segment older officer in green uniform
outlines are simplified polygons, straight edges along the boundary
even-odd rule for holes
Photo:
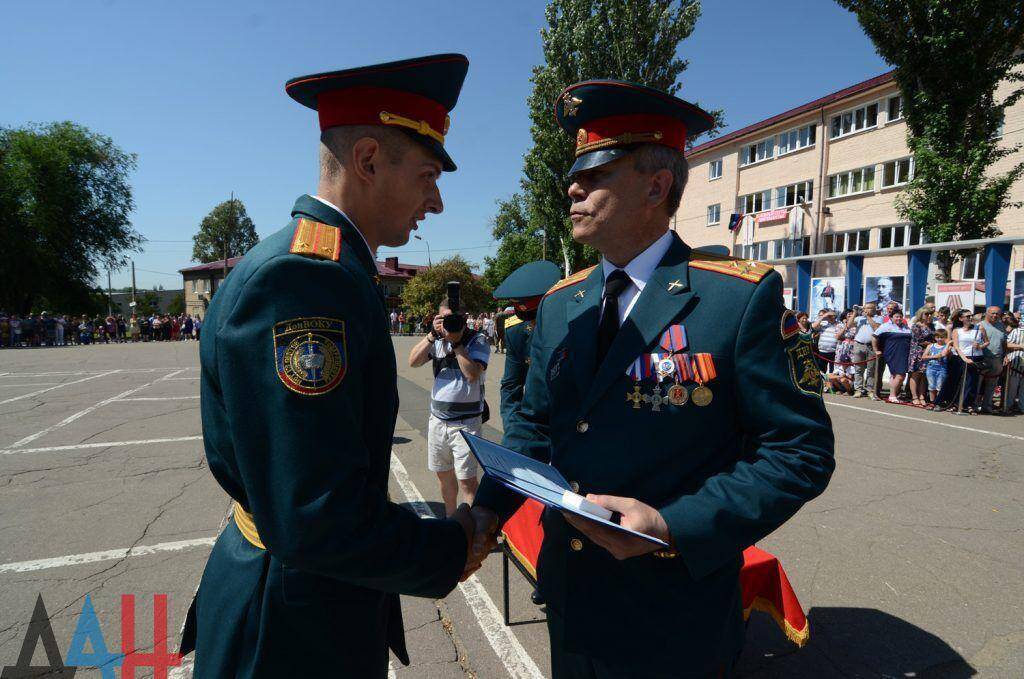
[[[544,295],[560,278],[560,270],[554,263],[547,261],[536,261],[525,264],[514,271],[493,291],[493,297],[498,300],[511,300],[515,315],[505,320],[505,342],[507,347],[504,373],[500,383],[500,410],[504,429],[510,427],[510,420],[521,404],[529,363],[530,345],[538,306]]]
[[[685,141],[711,127],[711,117],[695,106],[660,91],[621,81],[589,81],[569,87],[556,101],[556,120],[578,142],[568,190],[574,239],[600,250],[602,263],[556,284],[539,307],[523,404],[504,436],[506,446],[555,465],[579,492],[619,514],[621,524],[665,540],[667,548],[548,510],[544,516],[545,539],[539,559],[539,588],[547,602],[553,677],[702,677],[728,674],[742,647],[743,630],[739,576],[744,549],[772,532],[826,487],[834,466],[832,432],[810,346],[783,305],[781,277],[768,266],[694,251],[668,228],[686,180]],[[473,509],[479,521],[508,517],[521,499],[485,480]]]
[[[398,407],[395,355],[388,334],[387,311],[376,277],[375,252],[378,245],[402,246],[426,214],[443,209],[436,183],[441,172],[456,169],[443,146],[450,111],[455,105],[469,64],[464,56],[450,54],[295,78],[285,88],[294,100],[318,112],[321,135],[319,191],[296,200],[291,222],[253,248],[220,287],[208,311],[201,340],[201,407],[206,455],[212,474],[234,502],[233,519],[217,539],[203,576],[183,645],[186,650],[195,634],[195,677],[386,677],[389,648],[408,665],[398,594],[441,598],[479,564],[469,550],[473,524],[465,506],[450,520],[424,520],[390,501],[387,490],[392,440]]]

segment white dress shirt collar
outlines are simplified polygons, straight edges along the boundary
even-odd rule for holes
[[[668,230],[643,251],[631,260],[623,269],[630,278],[634,286],[641,292],[670,247],[674,236],[672,231]],[[602,266],[605,280],[614,271],[619,268],[602,257]]]
[[[317,195],[313,195],[312,197],[327,206],[333,209],[343,216],[354,228],[363,240],[374,259],[376,259],[377,253],[369,245],[367,240],[353,220],[340,208],[329,201]]]

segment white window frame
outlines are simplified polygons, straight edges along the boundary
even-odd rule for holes
[[[740,151],[740,166],[745,167],[775,159],[775,144],[776,138],[774,135],[743,146]],[[755,159],[748,161],[748,151],[753,147]],[[762,156],[760,149],[763,146],[764,152]]]
[[[828,176],[828,184],[826,188],[826,198],[830,200],[859,195],[874,193],[875,187],[876,170],[875,165],[870,165],[834,174]],[[860,172],[862,189],[858,191],[853,191],[852,188],[855,182],[855,176]],[[869,170],[871,174],[871,188],[865,189],[863,187],[865,183],[865,174]],[[844,178],[849,189],[846,193],[838,193],[838,190]],[[833,192],[833,179],[836,179],[836,192]]]
[[[721,179],[723,168],[723,163],[722,159],[709,161],[709,181]],[[717,168],[717,174],[714,172]]]
[[[191,278],[191,291],[194,295],[197,291],[197,281],[194,277],[192,280]]]
[[[858,252],[865,251],[870,249],[870,229],[865,228],[836,232],[832,232],[823,234],[821,254],[838,254],[850,252]],[[860,245],[861,235],[866,234],[866,243],[862,246]],[[830,249],[824,244],[827,242],[832,242],[832,248]],[[837,246],[841,240],[842,246]]]
[[[878,117],[879,101],[872,101],[853,108],[842,111],[830,117],[828,133],[831,140],[842,138],[864,131],[878,128]],[[875,124],[867,125],[868,114],[868,110],[873,106],[875,109]],[[856,128],[857,114],[863,112],[864,125]],[[849,115],[850,122],[850,126],[849,130],[843,131],[844,123],[842,119]],[[840,132],[837,134],[832,132],[836,119],[840,119]]]
[[[906,247],[913,247],[930,242],[921,228],[908,223],[903,224],[887,225],[878,228],[879,233],[877,249],[892,249]]]
[[[763,261],[769,259],[773,259],[774,241],[760,241],[745,245],[740,245],[740,258],[757,261]]]
[[[904,112],[903,95],[900,94],[889,96],[886,100],[886,105],[887,123],[899,121],[905,117]],[[896,118],[891,117],[892,107],[892,102],[897,99],[900,99],[899,110],[899,114]]]
[[[786,208],[813,201],[813,180],[807,180],[805,181],[774,188],[774,193],[775,197],[773,203],[775,208]],[[793,189],[794,202],[790,203],[789,198],[790,189]],[[797,197],[802,189],[803,191],[803,201],[797,201]]]
[[[984,275],[985,253],[982,248],[964,255],[961,264],[961,276],[960,280],[967,281],[971,281],[984,280]],[[971,271],[967,271],[970,266]]]
[[[779,133],[776,145],[776,157],[781,157],[816,145],[816,124],[810,123],[811,124],[802,125]],[[796,135],[796,146],[789,148],[788,139],[790,135]],[[806,137],[807,141],[801,145],[801,139],[800,132],[807,130]],[[784,148],[782,140],[787,140]]]
[[[737,211],[746,214],[753,214],[772,209],[773,197],[773,189],[768,189],[739,196],[737,203]],[[760,207],[757,206],[758,200],[760,198]]]
[[[916,168],[913,156],[900,158],[889,161],[882,164],[882,173],[880,186],[884,189],[902,186],[908,184],[913,180]],[[905,161],[909,161],[908,179],[905,181],[898,181],[898,168],[897,164]],[[894,183],[890,184],[886,184],[886,170],[889,165],[894,165]]]
[[[717,203],[707,206],[707,218],[706,225],[710,226],[722,223],[721,222],[721,203]]]

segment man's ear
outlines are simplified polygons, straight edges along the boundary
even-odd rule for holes
[[[376,173],[376,166],[379,162],[382,150],[378,141],[371,137],[362,137],[353,144],[351,151],[351,163],[355,176],[364,181],[370,182],[374,181]]]
[[[655,172],[651,177],[649,185],[648,200],[650,207],[657,207],[661,205],[666,201],[673,182],[673,176],[671,171],[667,169],[662,169]]]

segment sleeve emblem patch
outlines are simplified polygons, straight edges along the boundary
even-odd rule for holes
[[[345,376],[347,365],[347,353],[345,323],[341,320],[321,317],[302,317],[278,323],[273,328],[276,372],[280,380],[289,390],[305,396],[323,395],[337,387]]]
[[[796,388],[807,395],[820,396],[822,391],[823,384],[821,375],[814,360],[812,344],[806,336],[802,336],[793,346],[786,349],[788,357],[792,382]]]
[[[781,335],[783,340],[787,340],[794,336],[800,332],[800,327],[797,321],[796,314],[793,310],[785,310],[781,320]]]

